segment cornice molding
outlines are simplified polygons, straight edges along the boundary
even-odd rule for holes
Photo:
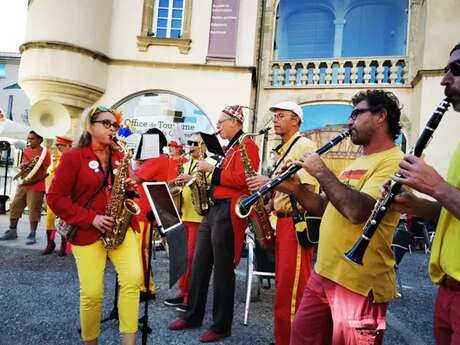
[[[48,49],[63,50],[77,53],[88,56],[92,58],[107,64],[112,60],[106,55],[100,52],[79,46],[70,43],[58,41],[30,41],[23,44],[19,47],[21,54],[25,51],[31,49]]]
[[[189,68],[207,70],[235,71],[248,72],[254,73],[255,66],[239,66],[226,64],[206,63],[201,64],[197,63],[182,63],[160,62],[145,61],[141,60],[119,59],[113,59],[102,53],[68,43],[55,41],[31,41],[25,43],[20,46],[20,52],[22,53],[30,49],[51,49],[68,51],[77,53],[91,57],[108,65],[149,67],[168,68],[181,68],[185,69]]]
[[[444,73],[443,69],[427,69],[425,70],[418,70],[415,76],[411,82],[410,84],[413,88],[414,87],[420,82],[423,77],[441,77],[445,74]]]

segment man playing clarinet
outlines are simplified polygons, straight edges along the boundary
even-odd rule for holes
[[[393,142],[400,133],[400,111],[398,99],[391,93],[380,90],[373,90],[356,94],[352,100],[354,107],[348,122],[352,143],[362,146],[363,155],[355,160],[336,177],[326,166],[318,154],[307,154],[297,163],[318,180],[323,191],[321,195],[310,192],[303,187],[293,177],[278,187],[285,192],[292,192],[305,209],[312,215],[322,216],[317,261],[306,287],[291,330],[291,345],[366,344],[381,344],[384,330],[386,326],[385,317],[388,301],[396,297],[394,262],[391,246],[394,231],[399,219],[397,212],[388,212],[377,230],[378,234],[370,243],[362,266],[349,261],[344,256],[344,252],[348,251],[361,235],[363,226],[370,215],[379,193],[379,187],[388,177],[395,173],[403,153]]]

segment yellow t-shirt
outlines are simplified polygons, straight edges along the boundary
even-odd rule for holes
[[[302,157],[306,153],[316,151],[316,146],[314,142],[305,137],[300,137],[292,147],[274,172],[274,176],[280,173],[283,167]],[[274,201],[274,209],[278,212],[288,213],[292,212],[292,208],[290,202],[288,194],[279,192],[275,192]],[[300,178],[302,184],[309,184],[317,186],[318,182],[302,168],[297,173]],[[295,139],[301,135],[297,132],[278,150],[278,159],[282,158]]]
[[[450,213],[444,208],[442,208],[438,222],[432,247],[429,269],[431,280],[438,285],[446,274],[459,281],[460,281],[460,262],[459,258],[460,246],[460,220]],[[450,163],[447,178],[447,182],[456,188],[460,188],[460,145],[458,145],[456,150],[453,155]]]
[[[182,211],[182,218],[181,216],[182,221],[190,222],[194,222],[201,223],[203,216],[200,216],[195,210],[194,206],[192,202],[192,192],[189,186],[185,186],[182,190],[182,197],[183,199],[181,211]],[[185,174],[192,175],[196,174],[196,167],[198,160],[192,159],[183,165],[183,170]],[[204,159],[211,164],[215,164],[214,160],[210,158]],[[210,182],[210,173],[207,177],[208,182]]]
[[[368,296],[369,292],[373,291],[374,301],[378,303],[386,302],[396,297],[395,273],[394,268],[395,263],[391,247],[394,232],[399,220],[399,212],[387,212],[370,242],[363,260],[363,266],[353,264],[344,258],[344,253],[349,250],[361,235],[364,224],[355,225],[348,221],[332,204],[328,203],[321,222],[318,255],[315,270],[318,274],[335,282],[348,289],[364,296]],[[404,155],[398,146],[385,151],[361,157],[352,162],[339,176],[340,181],[359,191],[377,199],[380,186],[392,175],[398,170],[398,165]]]

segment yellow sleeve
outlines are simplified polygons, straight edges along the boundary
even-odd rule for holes
[[[399,163],[402,158],[402,154],[395,154],[381,161],[376,167],[370,176],[367,180],[362,187],[360,191],[367,194],[375,199],[377,199],[379,195],[379,191],[382,184],[396,172],[398,171],[399,167]]]

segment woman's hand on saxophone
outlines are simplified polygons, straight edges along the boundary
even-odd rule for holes
[[[96,215],[96,216],[93,220],[92,225],[98,230],[102,233],[108,232],[112,231],[114,224],[114,220],[112,217],[104,215]]]
[[[125,189],[128,191],[136,191],[137,185],[137,183],[135,179],[131,178],[126,178],[125,181]]]

